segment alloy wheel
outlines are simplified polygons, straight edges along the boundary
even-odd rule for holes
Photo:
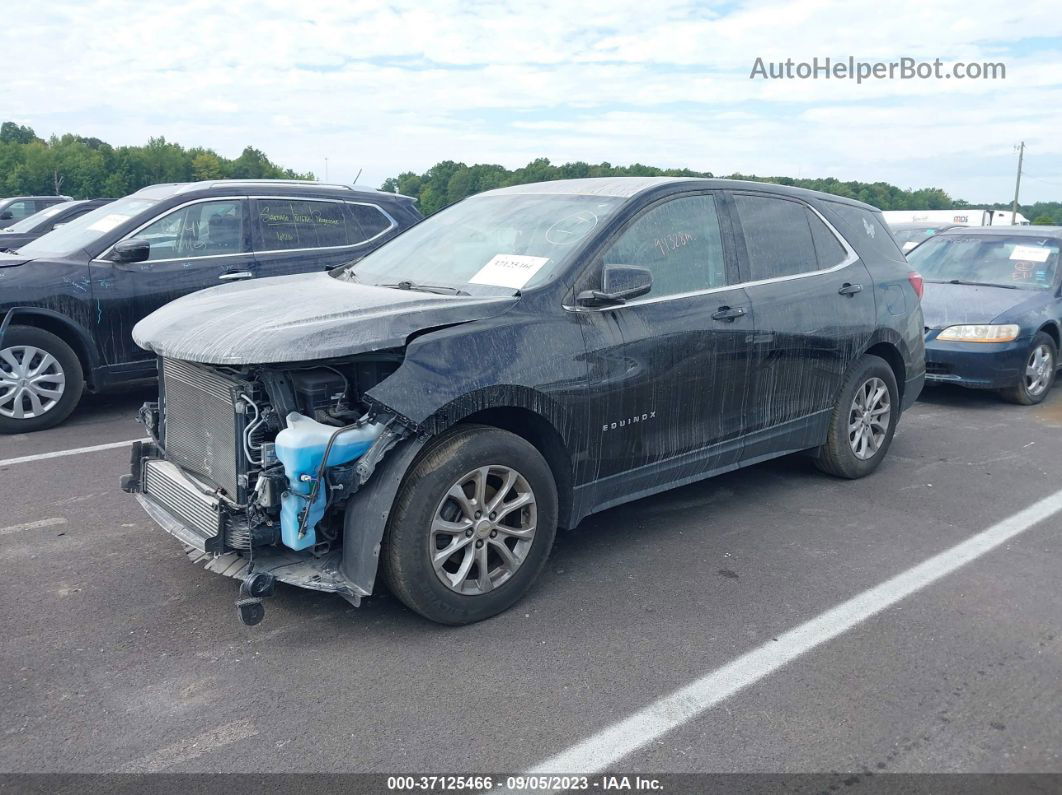
[[[848,435],[851,448],[858,459],[867,460],[875,456],[885,441],[889,428],[891,416],[891,401],[888,387],[882,379],[874,377],[867,380],[856,392],[850,409],[848,421]]]
[[[1029,395],[1037,397],[1047,389],[1053,374],[1054,366],[1054,358],[1052,352],[1046,344],[1040,344],[1032,351],[1027,361],[1024,377],[1025,388]]]
[[[534,493],[525,477],[509,466],[491,465],[478,468],[466,474],[449,488],[434,513],[429,538],[429,551],[433,568],[439,580],[451,590],[467,595],[478,595],[492,591],[510,579],[525,561],[536,535],[537,507]]]
[[[14,419],[30,419],[39,417],[54,408],[62,397],[66,386],[66,376],[60,363],[53,355],[42,349],[31,345],[17,345],[0,350],[0,415]]]

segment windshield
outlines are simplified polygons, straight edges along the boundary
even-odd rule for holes
[[[893,235],[905,253],[911,250],[916,245],[924,240],[933,236],[937,233],[937,227],[930,227],[928,228],[908,229],[894,230]]]
[[[623,203],[622,199],[597,196],[505,194],[472,197],[430,217],[344,270],[362,283],[394,285],[409,281],[412,286],[447,286],[472,294],[497,294],[500,290],[508,293],[545,282],[564,266],[580,243]]]
[[[946,235],[932,238],[911,252],[908,259],[928,281],[969,283],[1029,289],[1048,289],[1054,284],[1058,261],[1060,241],[1054,238],[1028,236],[984,235],[952,236]]]
[[[19,233],[31,232],[37,226],[51,217],[56,215],[77,203],[65,202],[60,202],[31,215],[4,229],[3,231]]]
[[[80,250],[104,234],[157,203],[157,199],[129,196],[98,208],[57,228],[34,241],[23,246],[17,250],[19,254],[35,257],[64,256]]]

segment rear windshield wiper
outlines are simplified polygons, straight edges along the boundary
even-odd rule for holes
[[[419,291],[440,294],[447,294],[465,296],[471,295],[467,292],[454,287],[442,285],[419,284],[409,280],[404,280],[394,284],[379,284],[375,286],[397,289]]]

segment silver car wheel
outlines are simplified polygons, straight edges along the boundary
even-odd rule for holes
[[[61,365],[53,355],[42,349],[27,345],[17,345],[0,350],[0,415],[14,419],[30,419],[39,417],[54,408],[65,391],[66,377]]]
[[[1047,345],[1043,344],[1038,346],[1031,352],[1027,362],[1024,377],[1025,388],[1029,395],[1037,397],[1047,389],[1053,374],[1054,366],[1054,358],[1051,351]]]
[[[534,541],[537,519],[537,507],[534,493],[526,479],[517,471],[507,466],[489,465],[470,471],[449,488],[434,513],[429,538],[429,551],[434,571],[441,582],[455,592],[467,595],[477,595],[490,592],[508,581],[525,561]]]
[[[858,459],[867,460],[875,456],[884,442],[889,429],[891,416],[891,401],[888,387],[882,379],[874,377],[867,380],[856,392],[850,410],[848,424],[848,435],[851,448]]]

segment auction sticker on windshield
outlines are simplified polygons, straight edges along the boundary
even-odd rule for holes
[[[1041,247],[1021,245],[1016,245],[1010,255],[1010,260],[1020,260],[1034,262],[1046,262],[1050,254],[1052,253],[1050,249]]]
[[[508,254],[497,254],[488,263],[469,279],[469,283],[505,287],[516,289],[524,287],[533,276],[549,261],[548,257]]]

